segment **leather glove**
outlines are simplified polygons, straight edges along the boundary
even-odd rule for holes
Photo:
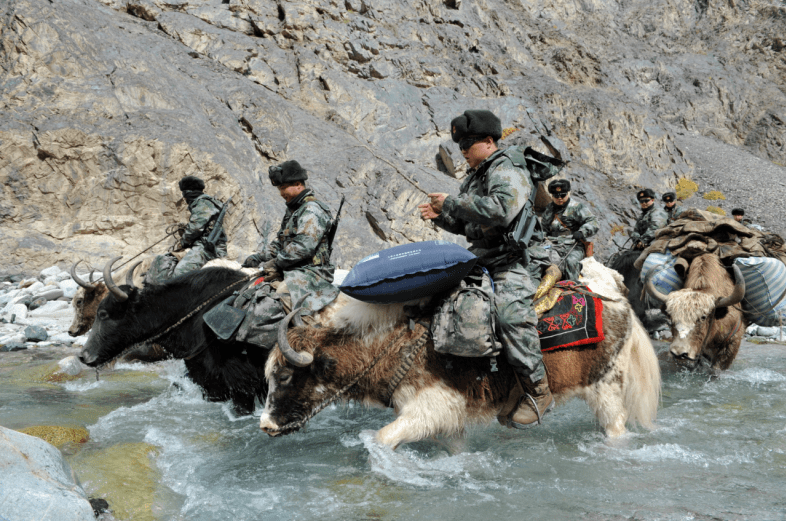
[[[268,282],[280,281],[283,280],[283,274],[280,272],[275,263],[275,259],[269,259],[263,266],[265,281]]]
[[[248,256],[242,264],[242,267],[247,268],[255,268],[259,266],[262,262],[262,255],[259,253]]]
[[[579,241],[584,241],[584,234],[580,231],[574,231],[572,235],[574,240]]]

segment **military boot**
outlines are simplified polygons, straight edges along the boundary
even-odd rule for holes
[[[520,429],[524,429],[534,425],[542,423],[542,417],[553,408],[555,402],[547,381],[546,375],[539,382],[533,383],[527,378],[525,382],[525,394],[519,403],[517,408],[508,418],[507,426]]]

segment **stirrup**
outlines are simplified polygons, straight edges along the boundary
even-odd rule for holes
[[[530,394],[525,392],[525,398],[529,399],[533,406],[537,416],[538,417],[537,422],[526,424],[522,424],[515,422],[510,419],[507,420],[507,427],[512,428],[520,429],[524,429],[529,428],[536,425],[542,425],[542,416],[540,412],[536,402]],[[511,414],[516,411],[514,410]]]

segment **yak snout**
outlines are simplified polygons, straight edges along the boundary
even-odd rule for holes
[[[96,362],[97,356],[91,353],[86,349],[82,349],[79,354],[78,358],[82,363],[86,365],[91,366]]]
[[[260,418],[260,429],[265,433],[272,437],[276,437],[281,435],[281,431],[278,429],[278,425],[275,423],[267,412],[263,412]]]
[[[670,353],[672,357],[678,360],[682,360],[695,361],[697,356],[692,356],[693,349],[689,342],[684,342],[677,339],[673,341],[670,347]]]

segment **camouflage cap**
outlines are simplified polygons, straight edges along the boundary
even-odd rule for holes
[[[646,198],[649,198],[654,199],[655,197],[655,193],[652,189],[648,188],[637,191],[636,199],[639,200]]]
[[[466,110],[464,114],[455,118],[451,122],[451,136],[453,141],[457,143],[466,137],[475,136],[479,138],[490,136],[495,140],[501,139],[502,135],[502,128],[500,119],[490,111],[486,110]]]
[[[567,180],[561,179],[559,180],[555,180],[550,183],[548,187],[548,192],[551,194],[563,194],[569,192],[571,188],[570,182]]]
[[[308,179],[307,171],[295,160],[291,160],[280,164],[269,167],[269,176],[272,186],[279,186],[286,183],[292,183],[298,181],[304,181]]]
[[[667,192],[662,195],[662,201],[667,203],[672,202],[676,200],[676,193],[674,192]]]
[[[204,181],[197,177],[188,175],[182,178],[179,182],[179,187],[181,192],[186,191],[203,191],[205,187]]]

